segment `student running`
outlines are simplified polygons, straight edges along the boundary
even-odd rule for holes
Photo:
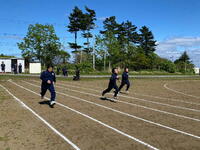
[[[109,82],[108,88],[106,89],[102,92],[102,96],[103,96],[107,93],[109,92],[114,88],[115,89],[114,96],[114,97],[112,98],[117,99],[117,95],[119,91],[118,87],[116,83],[116,82],[119,78],[118,77],[118,69],[117,68],[113,68],[112,70],[112,74]]]
[[[50,64],[47,68],[47,70],[42,72],[40,78],[42,80],[41,89],[41,98],[43,99],[45,94],[48,88],[48,90],[49,90],[51,94],[51,98],[49,103],[50,107],[52,107],[53,108],[55,104],[55,100],[56,94],[54,86],[54,84],[56,81],[55,73],[53,71],[53,66],[51,65]]]
[[[129,91],[128,91],[130,86],[129,77],[128,71],[129,73],[129,71],[127,67],[123,69],[125,70],[124,71],[122,75],[122,79],[121,84],[119,88],[119,93],[124,86],[125,85],[127,85],[126,89],[126,93],[129,93]]]

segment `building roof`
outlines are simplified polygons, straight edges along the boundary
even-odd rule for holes
[[[16,57],[10,58],[0,57],[0,59],[9,59],[7,60],[11,59],[24,60],[24,58],[14,58]]]

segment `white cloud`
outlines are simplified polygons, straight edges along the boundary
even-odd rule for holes
[[[200,55],[200,37],[178,37],[174,38],[168,39],[167,40],[156,43],[158,44],[156,52],[159,56],[170,59],[174,61],[176,59],[186,50],[194,64],[199,67],[200,67],[200,59],[199,61]]]
[[[109,17],[98,17],[97,20],[103,21],[107,18]]]

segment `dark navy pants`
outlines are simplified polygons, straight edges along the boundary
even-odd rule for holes
[[[43,83],[42,82],[41,89],[41,96],[44,96],[47,90],[49,90],[51,94],[51,101],[55,101],[56,94],[55,89],[53,84]]]
[[[119,86],[119,91],[125,86],[123,85],[127,85],[126,91],[128,91],[130,86],[130,82],[128,81],[122,81],[120,87]]]
[[[103,94],[105,94],[109,92],[114,88],[115,89],[115,93],[114,96],[116,97],[119,91],[118,86],[116,84],[112,84],[110,83],[107,89],[103,91]]]

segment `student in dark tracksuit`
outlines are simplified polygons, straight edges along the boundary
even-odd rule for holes
[[[1,67],[2,72],[5,73],[5,66],[4,62],[2,62]]]
[[[127,86],[126,90],[127,94],[130,86],[129,77],[128,71],[129,72],[128,68],[124,68],[124,71],[122,75],[122,79],[121,84],[119,88],[119,91],[121,91],[121,89],[125,86],[123,85],[127,85]]]
[[[49,90],[51,94],[50,105],[53,109],[53,107],[55,104],[55,100],[56,94],[54,86],[54,84],[56,81],[55,73],[53,71],[53,65],[52,67],[51,65],[47,67],[47,70],[42,72],[40,78],[42,80],[41,89],[41,98],[43,99],[44,96],[47,90]]]
[[[22,67],[21,62],[18,67],[19,72],[21,75],[22,71]]]
[[[113,68],[112,70],[112,74],[109,82],[108,88],[106,89],[102,92],[102,96],[103,96],[107,93],[110,92],[114,87],[115,91],[114,98],[117,99],[117,95],[119,91],[116,81],[119,79],[118,76],[118,69],[117,68]]]

